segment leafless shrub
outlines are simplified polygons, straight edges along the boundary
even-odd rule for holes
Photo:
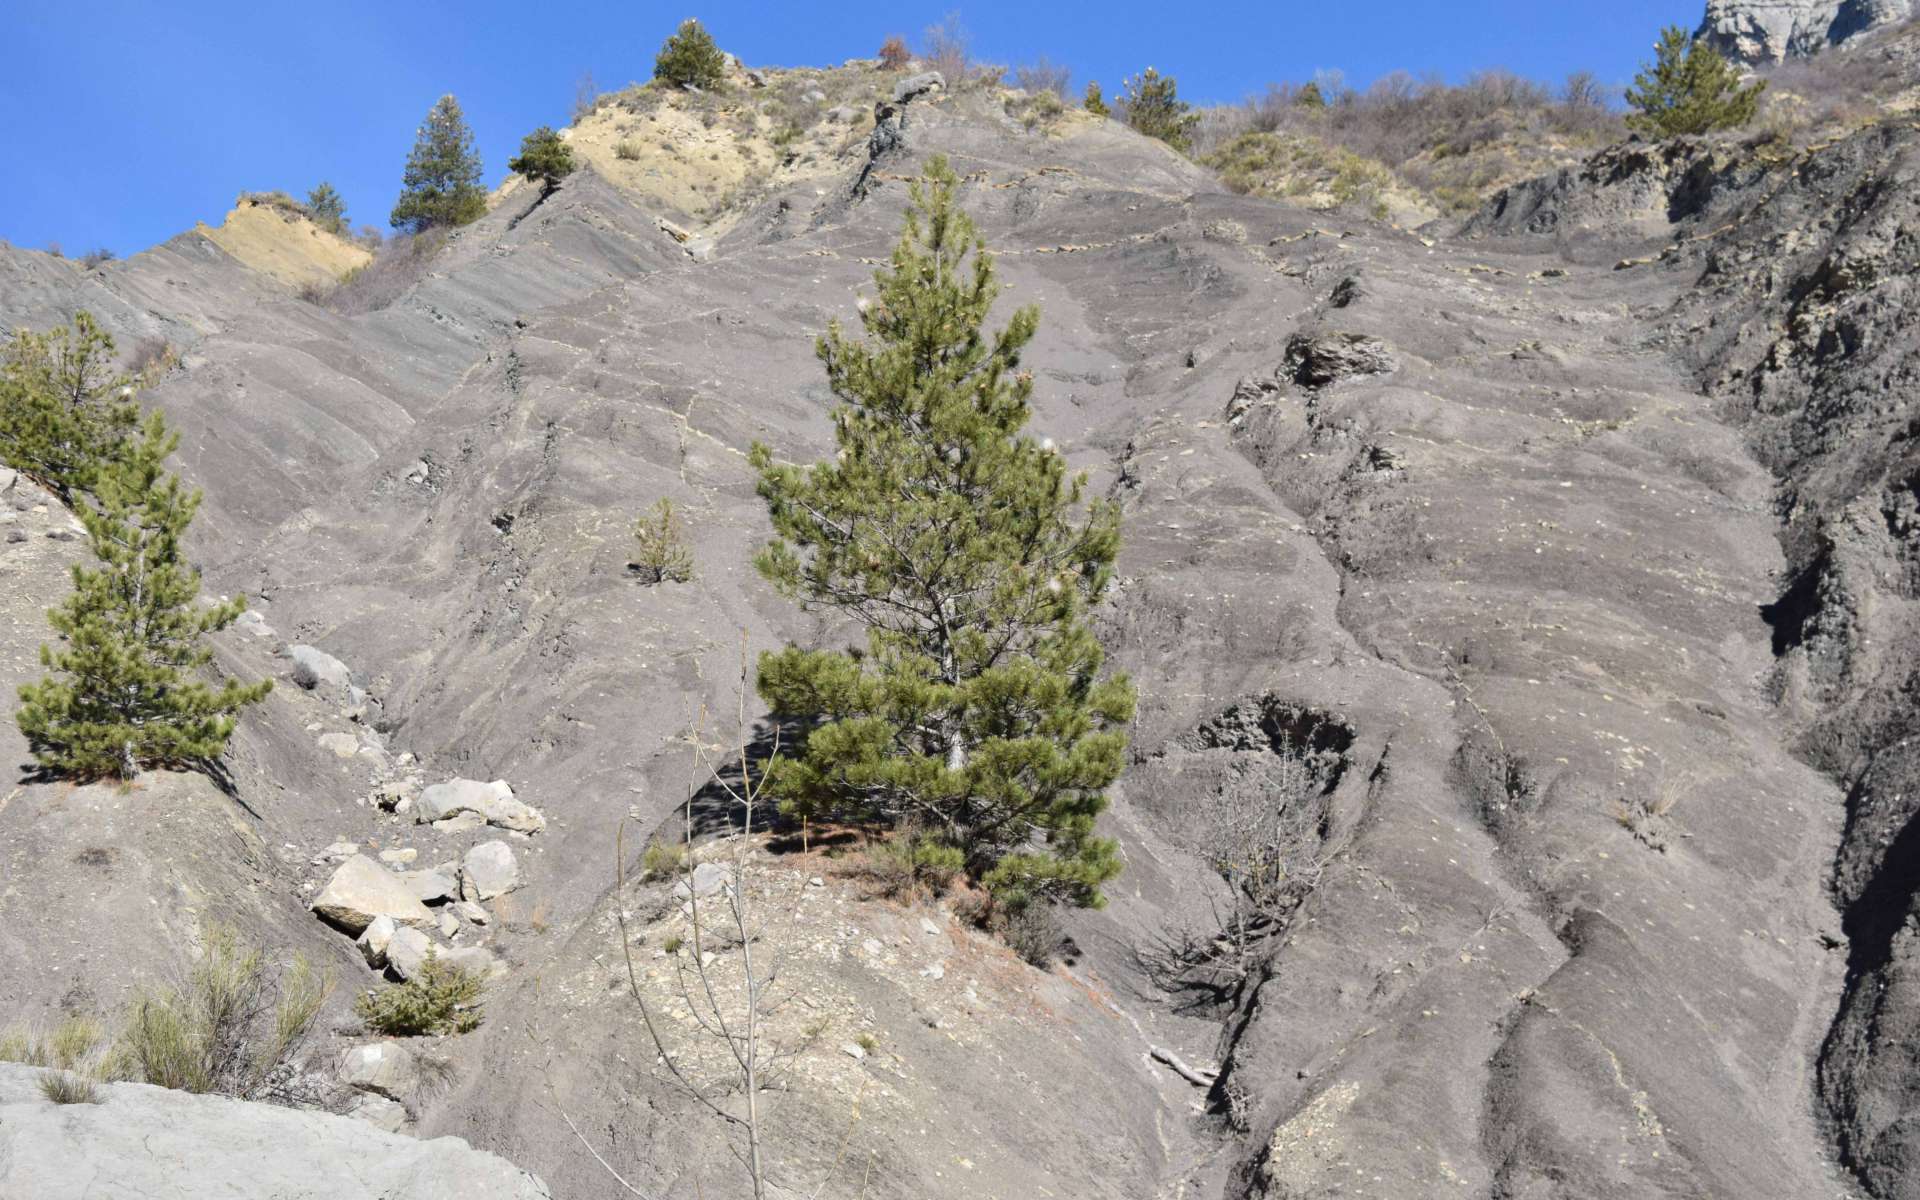
[[[572,120],[576,123],[598,111],[600,93],[592,71],[588,70],[582,73],[575,82],[574,96],[571,111]]]
[[[83,254],[78,261],[87,269],[95,269],[115,260],[117,256],[115,252],[105,247],[98,247]]]
[[[1015,68],[1013,74],[1015,86],[1030,93],[1050,92],[1063,102],[1068,97],[1071,80],[1071,70],[1065,66],[1053,64],[1045,55],[1032,62]]]
[[[135,345],[128,358],[127,369],[129,374],[141,380],[149,386],[177,366],[180,360],[177,350],[164,338],[154,336],[144,338]]]
[[[975,65],[971,55],[971,36],[962,23],[958,12],[950,12],[938,23],[925,29],[922,36],[922,51],[920,56],[931,68],[940,72],[949,88],[957,89],[971,78]]]

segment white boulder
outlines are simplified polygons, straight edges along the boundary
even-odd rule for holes
[[[464,812],[474,813],[491,825],[520,832],[535,833],[545,828],[546,820],[539,811],[515,798],[512,788],[503,780],[485,782],[463,779],[455,779],[428,787],[421,793],[415,808],[416,820],[422,823],[437,822]]]
[[[397,925],[432,925],[434,917],[405,883],[372,859],[357,853],[342,863],[309,906],[317,915],[357,937],[379,916],[389,916]]]

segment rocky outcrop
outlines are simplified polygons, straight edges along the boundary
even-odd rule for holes
[[[414,809],[417,820],[422,823],[442,821],[464,813],[474,814],[487,824],[518,832],[534,833],[546,828],[546,819],[538,810],[516,799],[512,788],[503,780],[488,782],[464,779],[456,779],[425,788]]]
[[[1729,58],[1750,65],[1776,63],[1791,57],[1804,57],[1839,44],[1863,32],[1914,16],[1914,0],[1708,0],[1705,16],[1696,36]]]
[[[382,1131],[361,1120],[126,1083],[101,1086],[101,1103],[56,1106],[40,1096],[37,1070],[0,1063],[0,1196],[39,1200],[80,1200],[91,1197],[146,1197],[155,1200],[208,1200],[271,1196],[278,1200],[340,1200],[347,1197],[379,1197],[383,1200],[550,1200],[542,1180],[453,1136],[423,1141]]]

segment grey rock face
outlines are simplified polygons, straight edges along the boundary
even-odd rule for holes
[[[339,1073],[342,1082],[359,1089],[380,1094],[395,1100],[406,1100],[420,1084],[418,1064],[412,1052],[399,1042],[384,1040],[351,1048],[342,1057]]]
[[[1863,32],[1910,17],[1915,12],[1913,0],[1708,0],[1705,16],[1696,36],[1729,58],[1749,65],[1780,62],[1789,57],[1804,57],[1840,43]]]
[[[1397,361],[1390,347],[1380,338],[1361,334],[1326,333],[1316,335],[1298,334],[1290,339],[1282,360],[1282,373],[1300,385],[1307,387],[1323,387],[1345,379],[1389,373],[1396,368]]]
[[[396,930],[386,948],[386,966],[393,975],[403,981],[410,979],[420,970],[429,954],[443,952],[426,933],[414,927],[404,927]]]
[[[360,703],[365,695],[354,685],[351,670],[337,658],[313,646],[298,644],[288,647],[286,654],[293,662],[293,679],[299,686],[320,693],[332,702],[344,706]]]
[[[937,90],[945,89],[946,82],[943,75],[937,71],[926,71],[908,77],[897,84],[892,96],[894,104],[903,104]]]
[[[390,1133],[355,1119],[125,1083],[102,1086],[103,1104],[54,1106],[38,1094],[38,1070],[0,1063],[0,1196],[37,1200],[80,1200],[84,1197],[147,1197],[153,1200],[234,1200],[270,1196],[280,1200],[330,1200],[377,1196],[387,1200],[551,1200],[542,1180],[453,1136],[423,1141]]]

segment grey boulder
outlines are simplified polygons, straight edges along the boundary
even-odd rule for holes
[[[428,787],[421,794],[415,807],[416,819],[420,823],[435,822],[466,812],[474,813],[488,824],[515,831],[533,833],[544,829],[547,821],[538,810],[516,799],[512,789],[504,780],[485,782],[463,779],[455,779]]]
[[[340,865],[310,907],[319,917],[358,937],[377,917],[386,916],[399,925],[432,925],[434,918],[407,884],[373,860],[361,854],[355,854]]]
[[[514,890],[521,885],[519,866],[512,848],[504,841],[496,840],[477,845],[468,851],[463,864],[463,896],[470,900],[485,901]]]

